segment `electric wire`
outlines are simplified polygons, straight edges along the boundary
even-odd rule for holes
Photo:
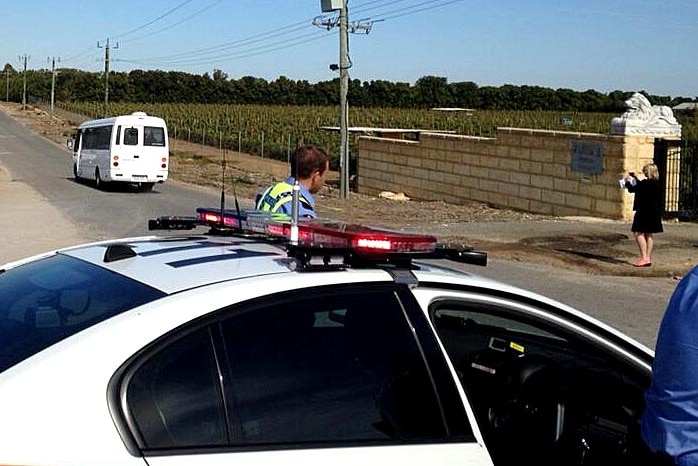
[[[465,1],[466,0],[449,0],[445,1],[441,0],[427,0],[408,8],[408,7],[396,10],[392,14],[386,13],[377,17],[385,21],[425,11],[442,7],[448,5]],[[424,5],[428,5],[433,4],[430,6],[425,6],[421,8],[416,8]],[[395,14],[401,11],[405,11],[405,13]]]
[[[163,19],[181,8],[194,0],[185,0],[156,18],[144,24],[124,33],[110,37],[116,39],[121,39],[148,27],[149,26]]]
[[[303,29],[307,29],[307,21],[297,23],[257,34],[246,38],[238,39],[234,41],[188,52],[145,58],[140,60],[150,60],[155,61],[173,59],[181,57],[190,57],[198,55],[203,55],[236,48],[251,42],[268,40],[272,38],[298,31]]]
[[[270,44],[259,45],[239,51],[215,56],[208,56],[197,59],[159,60],[119,59],[117,61],[150,66],[154,65],[158,65],[162,66],[167,65],[173,66],[175,65],[186,66],[206,64],[224,59],[242,59],[278,51],[319,40],[323,39],[329,35],[335,34],[326,32],[320,35],[316,32],[303,35],[291,40],[282,40],[274,42]]]
[[[234,60],[271,53],[325,38],[334,34],[326,34],[320,35],[311,33],[290,39],[283,37],[305,30],[309,27],[312,20],[308,19],[303,21],[262,32],[251,36],[212,46],[191,51],[159,56],[125,58],[113,59],[113,61],[149,66],[173,66],[200,65],[219,62],[223,60]],[[408,2],[410,0],[392,0],[387,2],[378,0],[374,0],[356,5],[352,12],[358,14],[365,14],[378,8],[382,11],[359,21],[384,21],[401,17],[463,1],[465,0],[426,0],[400,8],[386,11],[387,6]],[[143,29],[173,13],[193,0],[185,0],[153,20],[116,37],[124,37]],[[129,41],[139,40],[172,28],[205,11],[221,1],[219,0],[199,10],[183,20]],[[316,17],[323,18],[327,15]]]
[[[121,42],[136,42],[155,35],[159,34],[182,24],[201,14],[215,6],[223,0],[217,0],[211,3],[179,21],[157,30],[135,38],[128,39]]]

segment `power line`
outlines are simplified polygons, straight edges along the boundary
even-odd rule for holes
[[[378,14],[376,17],[386,21],[389,20],[425,11],[442,7],[448,5],[464,1],[466,0],[427,0],[417,4],[388,12]],[[374,19],[370,17],[364,20]]]
[[[154,61],[170,59],[175,59],[181,57],[191,57],[197,55],[204,55],[215,52],[237,48],[251,42],[256,42],[258,38],[260,43],[269,39],[287,34],[307,28],[308,22],[304,21],[268,31],[245,38],[240,39],[215,46],[192,51],[156,57],[145,58],[140,60],[150,60]]]
[[[217,0],[205,7],[198,10],[192,14],[177,22],[165,27],[139,37],[133,38],[123,42],[135,42],[152,36],[166,31],[184,23],[201,14],[210,9],[221,2],[223,0]]]
[[[317,33],[309,33],[291,41],[287,40],[279,41],[269,44],[253,47],[243,50],[221,55],[190,59],[183,58],[178,60],[157,60],[143,61],[136,59],[120,59],[117,61],[145,65],[179,65],[184,66],[210,63],[224,59],[242,59],[265,54],[293,47],[326,38],[329,35],[334,35],[331,33],[325,33],[321,35],[317,35]]]
[[[337,19],[328,19],[328,16],[319,16],[312,19],[277,28],[247,37],[209,47],[167,55],[139,58],[124,58],[117,61],[148,66],[173,66],[200,65],[225,60],[239,59],[266,54],[300,45],[326,37],[327,35],[312,37],[312,34],[306,34],[294,39],[281,39],[273,42],[273,39],[287,36],[293,33],[306,29],[311,22],[323,21],[333,26],[328,26],[328,30],[338,23]],[[374,15],[347,25],[349,32],[361,32],[370,33],[373,23],[380,21],[384,21],[460,2],[465,0],[426,0],[388,11],[384,10],[386,6],[403,3],[409,0],[392,0],[384,3],[379,0],[373,0],[354,7],[358,13],[365,14],[370,11],[378,9],[382,11]],[[184,1],[157,19],[160,19],[188,2]],[[146,24],[152,24],[154,20]]]
[[[121,39],[125,37],[141,30],[157,22],[173,13],[192,1],[194,0],[185,0],[171,9],[167,11],[161,15],[150,21],[127,32],[112,37]]]

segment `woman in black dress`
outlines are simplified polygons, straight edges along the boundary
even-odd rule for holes
[[[651,257],[653,246],[653,234],[663,232],[662,217],[662,190],[657,167],[653,164],[647,164],[641,169],[646,179],[638,180],[632,172],[625,180],[625,185],[628,191],[635,194],[633,209],[635,213],[631,229],[634,235],[640,251],[641,258],[633,264],[637,267],[646,267],[651,266]]]

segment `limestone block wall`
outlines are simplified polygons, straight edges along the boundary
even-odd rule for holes
[[[629,171],[640,173],[643,165],[652,161],[654,152],[654,138],[650,136],[614,136],[586,133],[537,130],[514,128],[498,128],[496,139],[433,133],[422,133],[418,141],[412,141],[371,137],[360,137],[358,143],[358,189],[360,193],[376,195],[383,191],[401,192],[414,199],[441,201],[458,204],[470,201],[479,201],[493,206],[558,216],[590,216],[627,220],[632,218],[632,205],[633,195],[620,188],[618,180]],[[595,141],[601,143],[603,154],[603,172],[597,175],[586,175],[572,170],[572,141]]]

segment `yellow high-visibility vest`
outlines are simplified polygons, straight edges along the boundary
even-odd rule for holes
[[[257,210],[274,213],[278,213],[282,206],[292,201],[293,195],[293,186],[285,181],[282,181],[275,184],[266,189],[261,195],[255,206]],[[306,208],[313,210],[312,204],[300,193],[300,202],[303,203]]]

